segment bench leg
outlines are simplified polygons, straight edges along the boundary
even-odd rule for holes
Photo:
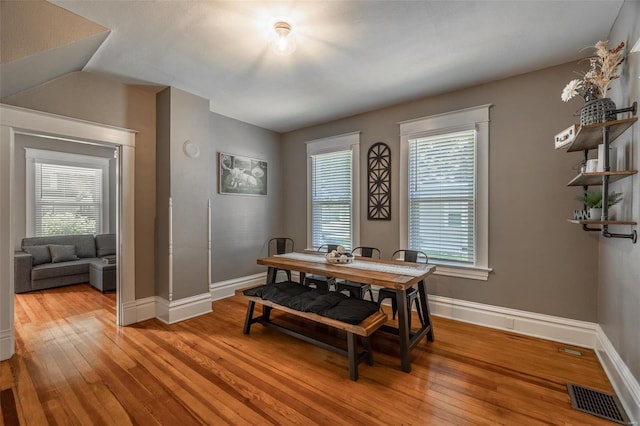
[[[349,367],[349,371],[350,379],[354,381],[358,381],[358,367],[357,342],[356,335],[351,332],[347,332],[348,361]]]
[[[255,307],[255,302],[253,301],[249,301],[245,322],[243,330],[243,334],[248,334],[250,333],[250,329],[252,322],[254,309]]]
[[[363,337],[362,339],[363,341],[363,345],[367,353],[367,365],[372,366],[373,364],[373,354],[371,346],[371,342],[370,337]]]
[[[270,321],[270,316],[272,309],[270,306],[264,306],[263,304],[263,313],[262,315],[264,320],[266,321]]]

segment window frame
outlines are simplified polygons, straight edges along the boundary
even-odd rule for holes
[[[52,164],[91,168],[102,170],[102,214],[101,229],[96,233],[108,233],[110,225],[110,207],[109,203],[110,199],[109,185],[110,171],[110,158],[104,157],[86,155],[57,151],[44,150],[31,148],[25,148],[26,168],[26,236],[29,237],[35,236],[36,223],[35,206],[35,165],[36,161]]]
[[[474,265],[430,259],[430,263],[438,265],[435,274],[487,281],[489,272],[493,271],[489,266],[488,252],[489,204],[489,111],[491,103],[450,112],[419,118],[398,123],[400,127],[400,180],[399,231],[401,247],[407,247],[408,241],[409,207],[409,140],[424,137],[472,129],[476,129],[476,172],[475,261]]]
[[[307,250],[317,250],[313,246],[312,211],[313,213],[312,200],[313,189],[312,162],[312,155],[350,150],[352,155],[352,181],[351,218],[352,222],[351,237],[352,248],[359,246],[360,242],[360,149],[360,131],[340,135],[313,140],[305,142],[306,146],[307,168]]]

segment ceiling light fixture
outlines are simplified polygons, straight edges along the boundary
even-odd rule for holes
[[[286,56],[294,52],[296,48],[296,44],[295,35],[292,31],[292,25],[285,21],[280,20],[275,22],[273,26],[275,33],[272,43],[272,48],[276,54]]]

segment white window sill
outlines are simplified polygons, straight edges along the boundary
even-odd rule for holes
[[[446,264],[441,264],[435,263],[437,267],[433,275],[439,275],[456,277],[470,279],[486,281],[488,280],[488,276],[492,269],[488,268],[476,267]]]

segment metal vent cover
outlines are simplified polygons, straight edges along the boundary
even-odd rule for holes
[[[566,383],[571,402],[573,408],[623,425],[631,425],[630,421],[620,402],[616,396],[592,389],[570,383]]]

